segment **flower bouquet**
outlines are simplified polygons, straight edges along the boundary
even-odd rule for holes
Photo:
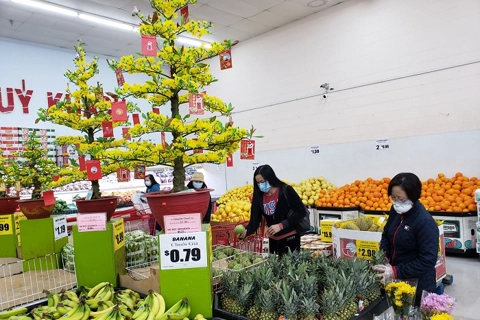
[[[424,291],[422,294],[422,300],[420,308],[422,313],[422,319],[427,320],[442,320],[453,319],[450,315],[452,312],[455,305],[455,299],[445,294],[440,295],[433,293],[429,293]]]
[[[394,310],[396,319],[403,320],[408,318],[410,314],[412,308],[414,304],[418,280],[396,280],[390,283],[385,286],[385,290],[388,300],[389,304]]]

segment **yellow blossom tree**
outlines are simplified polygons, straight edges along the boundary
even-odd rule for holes
[[[77,53],[74,59],[75,71],[68,70],[65,74],[69,81],[66,91],[67,95],[64,99],[46,109],[39,109],[37,121],[47,121],[70,128],[79,132],[82,135],[62,136],[56,138],[56,144],[75,146],[79,156],[88,155],[91,160],[100,160],[102,173],[103,176],[116,172],[118,168],[125,167],[132,168],[133,164],[112,159],[106,156],[108,152],[126,146],[128,142],[124,139],[106,138],[102,137],[102,123],[112,121],[111,110],[111,101],[103,97],[103,87],[98,83],[93,85],[88,83],[99,72],[98,63],[98,57],[94,57],[91,62],[87,62],[84,44],[80,40],[78,45],[74,47]],[[61,169],[59,181],[53,182],[54,187],[78,181],[87,180],[87,171],[81,170],[77,161],[71,160],[69,165]],[[98,179],[92,182],[92,199],[99,199],[101,195]],[[127,106],[127,112],[140,111],[135,105],[129,102]],[[129,125],[127,122],[113,122],[113,127]],[[76,86],[75,90],[71,91],[70,84]]]
[[[5,198],[10,197],[6,189],[14,185],[16,180],[18,179],[16,175],[18,171],[18,165],[16,161],[12,157],[7,157],[4,153],[0,148],[0,186],[1,184],[0,193],[0,198]]]
[[[136,125],[129,131],[133,138],[152,133],[171,133],[171,143],[157,144],[139,139],[130,143],[127,150],[114,154],[111,158],[142,162],[149,165],[159,164],[173,167],[173,192],[185,190],[185,168],[198,163],[224,163],[229,155],[238,150],[241,140],[252,136],[254,129],[249,130],[233,126],[231,117],[223,123],[214,115],[229,117],[233,109],[231,104],[227,104],[217,97],[204,94],[204,109],[211,113],[209,118],[190,117],[187,105],[181,109],[183,104],[188,104],[190,95],[200,93],[205,87],[218,80],[211,75],[209,65],[204,61],[216,56],[232,47],[232,41],[216,42],[198,47],[183,47],[176,44],[178,37],[186,34],[199,38],[208,33],[211,23],[204,21],[185,20],[177,14],[183,6],[196,3],[196,0],[150,0],[154,15],[147,17],[135,9],[134,14],[141,20],[139,31],[141,35],[156,36],[158,43],[156,56],[124,56],[118,61],[110,61],[110,66],[115,70],[119,69],[130,74],[145,74],[149,79],[143,83],[125,83],[116,90],[119,97],[133,97],[147,100],[153,108],[170,104],[170,111],[169,115],[159,114],[152,111],[142,115],[144,123]]]

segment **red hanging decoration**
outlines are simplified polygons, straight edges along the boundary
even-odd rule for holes
[[[128,116],[126,106],[126,101],[122,100],[124,101],[116,101],[111,103],[112,117],[112,121],[115,122],[123,122],[128,121]]]
[[[146,166],[144,165],[137,165],[139,166],[135,166],[134,171],[134,179],[145,179],[146,173]]]
[[[147,56],[156,56],[157,52],[157,49],[156,36],[148,35],[142,35],[141,37],[142,51],[142,55]]]
[[[240,155],[240,159],[245,160],[254,160],[255,158],[255,140],[247,140],[247,139],[241,141]]]
[[[227,167],[233,167],[233,156],[232,154],[228,154],[227,161],[226,160],[227,164]]]
[[[99,180],[102,178],[102,174],[100,162],[99,160],[88,160],[87,162],[86,160],[87,177],[89,181]]]
[[[112,121],[105,121],[103,122],[102,123],[102,127],[103,137],[105,138],[114,137],[114,134],[113,125]]]
[[[220,66],[221,70],[229,69],[232,68],[232,56],[231,49],[228,49],[219,54],[220,60]]]
[[[126,182],[130,181],[130,170],[127,168],[118,168],[117,171],[117,181],[120,182]]]
[[[190,94],[189,97],[189,114],[194,115],[204,115],[204,95],[202,94]]]
[[[127,140],[131,140],[131,136],[129,132],[129,129],[131,128],[122,128],[122,134],[123,138]]]

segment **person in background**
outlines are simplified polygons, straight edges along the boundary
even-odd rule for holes
[[[291,250],[300,250],[300,241],[301,235],[297,232],[296,227],[306,217],[306,209],[300,198],[294,189],[290,186],[278,179],[273,169],[268,165],[262,165],[257,168],[254,173],[254,190],[252,198],[252,203],[250,220],[244,233],[238,237],[242,239],[256,232],[260,225],[263,218],[265,218],[267,229],[265,234],[269,239],[269,250],[271,254],[277,254],[281,256]],[[292,210],[291,214],[288,213]]]
[[[152,174],[147,174],[149,175],[145,176],[144,182],[146,187],[146,189],[145,193],[159,192],[160,190],[160,186],[158,182],[157,182]]]
[[[388,194],[394,203],[389,213],[389,217],[382,233],[380,248],[385,252],[388,263],[384,265],[377,265],[372,268],[378,272],[378,276],[385,283],[392,279],[418,279],[415,305],[420,305],[423,290],[434,293],[436,289],[436,272],[435,268],[439,246],[439,232],[438,227],[431,215],[419,201],[421,194],[421,180],[414,173],[398,173],[391,181],[388,187]]]
[[[203,173],[199,172],[195,172],[192,177],[192,180],[187,184],[187,188],[190,189],[200,190],[201,189],[206,189],[208,188],[204,181],[204,177]],[[203,223],[210,223],[210,220],[212,212],[212,204],[211,197],[210,195],[209,201],[209,205],[207,211],[207,212],[202,222]]]

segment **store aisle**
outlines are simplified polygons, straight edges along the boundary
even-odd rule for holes
[[[480,320],[480,263],[478,257],[467,257],[459,255],[452,256],[447,254],[447,272],[455,277],[452,285],[445,285],[445,293],[454,297],[457,299],[457,304],[454,310],[454,320]]]

